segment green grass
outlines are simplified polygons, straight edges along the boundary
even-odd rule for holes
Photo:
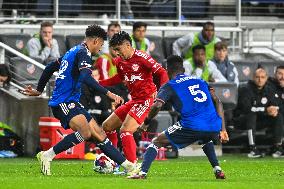
[[[151,189],[149,188],[162,189],[175,188],[179,189],[188,188],[208,188],[212,189],[217,188],[221,189],[226,188],[252,188],[256,189],[261,188],[284,188],[284,159],[275,159],[268,157],[260,159],[249,159],[243,155],[226,155],[219,158],[221,165],[227,176],[227,180],[216,180],[214,176],[207,160],[205,157],[201,157],[181,158],[163,161],[155,161],[153,164],[146,180],[127,180],[124,176],[104,175],[96,173],[92,170],[93,161],[67,160],[55,160],[52,164],[52,176],[47,177],[40,174],[38,162],[34,159],[28,158],[0,159],[0,188],[7,189],[14,188],[25,189],[54,189],[58,188],[63,189],[76,189],[80,188],[93,189],[104,189],[108,188],[112,189],[129,188],[137,189],[144,188]]]

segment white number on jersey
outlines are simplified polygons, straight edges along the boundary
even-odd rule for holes
[[[188,88],[191,94],[191,95],[196,96],[198,94],[199,94],[203,97],[199,98],[201,97],[194,97],[194,100],[198,102],[203,102],[207,100],[207,96],[204,91],[200,90],[199,88],[199,84],[197,84],[195,85],[189,86]]]

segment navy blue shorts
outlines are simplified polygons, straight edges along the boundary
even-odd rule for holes
[[[198,131],[194,131],[190,129],[186,128],[184,128],[177,122],[176,124],[168,128],[165,132],[165,134],[172,145],[173,147],[178,148],[180,149],[185,147],[196,142],[197,142],[200,144],[205,144],[212,140],[213,141],[214,141],[218,140],[219,136],[219,132],[210,132]]]
[[[84,108],[79,102],[69,102],[67,103],[61,103],[57,106],[53,107],[51,107],[54,117],[60,120],[61,124],[62,125],[64,129],[69,129],[69,123],[72,118],[80,114],[84,115],[89,123],[92,118],[92,117]]]

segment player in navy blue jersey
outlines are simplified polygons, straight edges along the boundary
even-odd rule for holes
[[[155,117],[165,102],[170,101],[173,105],[176,111],[181,114],[181,119],[175,124],[163,132],[156,138],[152,142],[147,148],[141,168],[135,170],[128,178],[133,179],[145,179],[151,164],[154,160],[160,147],[164,147],[170,144],[177,148],[183,148],[197,141],[202,144],[202,148],[213,168],[214,173],[217,179],[224,179],[225,176],[219,164],[216,156],[213,142],[219,138],[220,138],[221,142],[227,142],[229,138],[226,131],[224,121],[224,116],[222,104],[213,91],[210,90],[206,82],[202,80],[184,74],[183,61],[181,57],[177,56],[170,56],[167,60],[167,70],[170,81],[163,85],[159,91],[155,102],[152,106],[150,112],[144,122],[140,127],[141,130],[146,130],[150,121]]]
[[[62,57],[55,61],[48,64],[45,69],[40,79],[36,90],[31,88],[29,85],[23,92],[24,94],[32,96],[37,96],[42,93],[46,84],[56,70],[58,73],[55,86],[49,105],[52,110],[54,116],[60,120],[62,126],[66,129],[70,128],[76,132],[68,135],[53,147],[46,151],[38,152],[37,157],[41,165],[41,172],[45,175],[51,175],[50,167],[50,163],[55,156],[61,152],[66,150],[86,140],[95,142],[100,149],[108,156],[123,167],[128,171],[134,169],[134,164],[125,159],[117,150],[106,137],[104,132],[90,115],[79,102],[81,93],[81,85],[83,82],[106,95],[117,104],[123,103],[123,98],[112,93],[103,87],[91,76],[92,70],[91,71],[92,63],[91,54],[95,54],[99,52],[106,38],[106,32],[100,27],[96,25],[91,25],[86,29],[85,36],[85,40],[83,43],[72,48]]]

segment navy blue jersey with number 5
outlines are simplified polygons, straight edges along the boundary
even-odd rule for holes
[[[170,101],[175,109],[177,111],[181,114],[181,118],[180,123],[182,127],[191,129],[195,131],[217,132],[221,130],[221,126],[222,122],[221,118],[218,114],[213,103],[209,90],[208,84],[204,81],[200,79],[182,74],[178,75],[163,86],[160,89],[157,96],[157,100],[164,101],[162,102]]]

